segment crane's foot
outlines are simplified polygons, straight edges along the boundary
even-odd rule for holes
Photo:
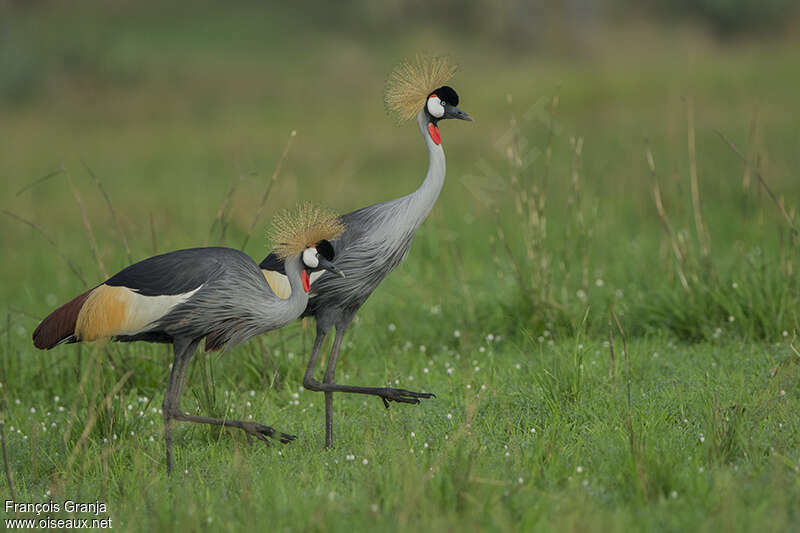
[[[254,436],[268,445],[272,442],[268,439],[275,438],[279,439],[281,443],[286,444],[296,439],[296,436],[280,432],[276,432],[274,428],[260,424],[261,423],[246,421],[248,422],[241,422],[240,428],[248,434]]]
[[[388,409],[392,401],[400,403],[419,404],[421,399],[435,398],[437,396],[432,393],[425,393],[410,391],[403,389],[387,388],[379,389],[377,394],[382,400],[386,408]]]

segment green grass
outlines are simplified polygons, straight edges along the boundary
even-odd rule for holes
[[[587,36],[589,45],[524,52],[424,26],[384,38],[349,26],[308,21],[288,10],[265,13],[254,4],[238,10],[203,9],[172,25],[156,12],[122,6],[116,11],[13,11],[5,38],[16,46],[1,52],[0,111],[6,142],[0,143],[0,172],[6,193],[0,208],[32,222],[49,237],[4,213],[0,265],[0,403],[17,501],[104,501],[115,528],[125,530],[408,530],[790,530],[797,524],[800,495],[800,357],[792,346],[800,326],[797,239],[751,169],[749,187],[742,186],[747,167],[715,132],[720,129],[759,169],[793,218],[798,198],[798,49],[795,42],[713,43],[694,32],[645,27]],[[476,124],[442,124],[449,174],[438,204],[418,234],[408,259],[369,299],[345,340],[336,381],[364,385],[393,384],[438,395],[418,406],[393,405],[389,412],[374,398],[336,396],[335,448],[323,451],[323,396],[299,388],[313,336],[313,322],[295,324],[226,353],[195,359],[182,405],[187,411],[257,420],[298,436],[293,444],[267,447],[238,434],[180,423],[175,436],[176,476],[165,476],[160,405],[171,359],[168,348],[143,344],[75,345],[39,353],[30,343],[32,328],[52,308],[102,279],[67,172],[82,203],[108,273],[156,252],[205,244],[241,245],[292,130],[297,132],[246,251],[258,260],[268,251],[264,231],[271,213],[302,200],[319,201],[341,212],[410,192],[422,179],[426,157],[413,126],[394,127],[382,112],[382,80],[395,61],[421,48],[453,53],[463,67],[453,83]],[[691,166],[696,165],[703,222],[709,239],[697,235],[691,191]],[[613,331],[615,369],[610,371],[609,327],[613,310],[627,334],[629,374],[619,328]],[[688,100],[694,105],[695,159],[688,155]],[[671,234],[652,200],[658,184]],[[87,168],[96,175],[113,203],[113,215]],[[59,169],[65,170],[25,190],[28,185]]]

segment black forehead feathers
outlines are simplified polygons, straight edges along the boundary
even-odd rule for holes
[[[327,240],[320,240],[316,245],[317,252],[324,258],[329,261],[333,261],[335,255],[333,245]]]
[[[431,92],[431,94],[436,94],[439,98],[441,100],[452,106],[457,106],[459,102],[459,98],[457,93],[452,87],[448,86],[443,86]]]

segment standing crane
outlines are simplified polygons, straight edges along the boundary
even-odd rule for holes
[[[385,93],[385,103],[388,111],[401,121],[415,118],[429,154],[429,167],[424,181],[416,191],[403,197],[362,208],[340,217],[346,228],[341,236],[331,241],[339,266],[348,273],[346,278],[338,279],[323,273],[312,275],[312,293],[303,316],[314,316],[316,321],[316,337],[303,380],[305,389],[325,392],[326,433],[325,447],[332,445],[333,392],[344,392],[379,396],[388,409],[390,402],[416,404],[434,394],[386,387],[365,387],[336,384],[334,377],[342,340],[357,311],[381,282],[406,257],[415,234],[435,204],[445,179],[445,158],[438,123],[445,119],[473,120],[458,108],[459,98],[455,90],[446,84],[456,71],[444,58],[419,58],[415,61],[401,64],[390,74]],[[272,252],[260,265],[273,285],[286,284],[286,270],[279,254]],[[322,383],[315,379],[314,373],[321,345],[333,326],[337,330]]]
[[[256,422],[231,420],[192,415],[179,410],[179,401],[189,361],[201,340],[205,338],[205,351],[228,349],[264,332],[282,327],[298,318],[307,306],[311,272],[326,270],[344,276],[332,262],[336,253],[329,242],[345,231],[341,221],[332,215],[306,204],[293,213],[285,212],[274,220],[272,239],[277,245],[275,252],[285,266],[289,289],[283,296],[276,294],[255,261],[239,250],[219,247],[185,249],[151,257],[127,267],[104,282],[61,306],[44,319],[33,333],[33,344],[40,349],[50,349],[60,344],[108,339],[169,343],[173,345],[174,359],[163,402],[167,472],[172,470],[172,420],[194,422],[241,429],[265,442],[276,437],[285,444],[296,438]]]

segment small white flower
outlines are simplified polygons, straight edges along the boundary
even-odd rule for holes
[[[597,280],[596,278],[595,285],[598,287],[603,287],[604,285],[604,280],[599,278]]]
[[[782,336],[785,337],[787,337],[789,333],[787,333],[789,332],[785,330],[782,332]]]
[[[454,370],[452,367],[451,367],[447,369],[447,373],[449,374],[453,374]]]
[[[56,395],[55,397],[54,395],[54,400],[56,403],[59,402],[60,399],[58,395]]]
[[[373,503],[371,506],[371,508],[372,512],[377,513],[379,509],[379,508],[378,504]]]
[[[426,350],[426,349],[425,345],[420,345],[419,347],[419,351],[424,353]]]
[[[390,323],[388,326],[388,330],[389,332],[393,332],[396,331],[396,326],[394,323]]]
[[[362,461],[363,466],[368,464],[368,459],[364,458]]]
[[[33,407],[30,408],[30,413],[36,413],[36,409]]]
[[[536,429],[532,427],[530,430],[530,433],[534,434],[536,433]]]
[[[21,402],[20,399],[15,399],[15,403],[16,405],[20,405]]]
[[[585,488],[586,485],[587,487],[589,483],[588,479],[583,479],[582,484]]]
[[[731,323],[735,321],[735,320],[734,316],[730,315],[728,318],[728,321],[731,322]]]
[[[424,368],[423,369],[423,373],[425,374],[429,373],[429,369],[426,367]]]
[[[476,372],[480,371],[480,367],[479,366],[475,366],[474,368],[474,372]]]
[[[524,483],[524,479],[521,477],[519,477],[517,481],[518,481],[518,484],[522,484]]]
[[[288,352],[287,354],[287,358],[289,359],[293,359],[294,357],[294,353],[292,352]]]
[[[479,348],[479,352],[482,353],[486,352],[485,351],[485,347],[481,346]]]
[[[732,284],[732,288],[734,289],[738,289],[738,283],[734,282]]]
[[[677,491],[674,490],[670,492],[670,498],[675,499],[679,496],[678,495]]]
[[[491,342],[495,339],[494,335],[490,333],[491,334],[488,334],[486,338],[487,340],[487,341]]]
[[[447,413],[447,415],[446,416],[448,420],[451,420],[453,417],[451,413]]]
[[[505,457],[510,457],[510,452],[506,451],[505,453]]]
[[[453,335],[456,338],[460,338],[461,334],[460,330],[454,330]]]
[[[576,469],[576,472],[580,474],[581,473],[583,472],[583,468],[582,466],[578,466]]]
[[[355,459],[354,455],[350,454],[346,455],[346,460],[349,461],[353,461]]]

